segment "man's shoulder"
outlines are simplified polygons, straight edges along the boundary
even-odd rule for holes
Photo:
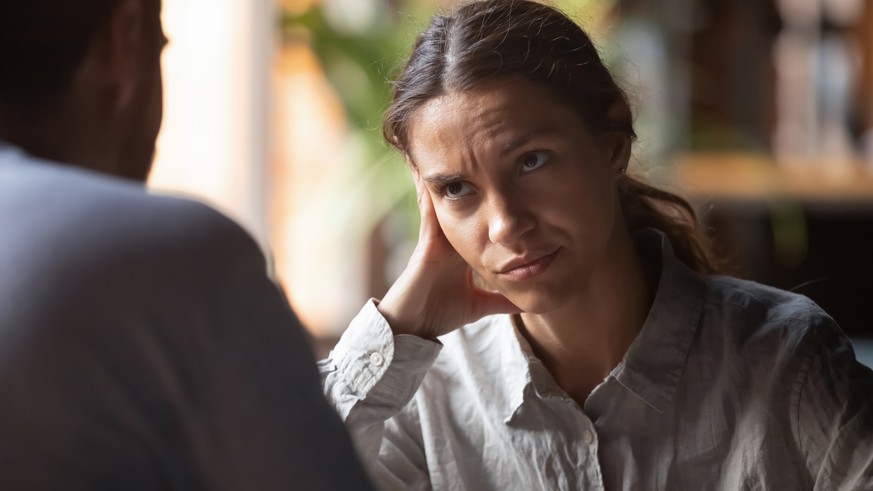
[[[26,266],[42,271],[73,263],[93,268],[113,265],[121,262],[141,264],[178,263],[182,260],[206,264],[219,264],[244,259],[259,262],[264,261],[255,242],[238,224],[205,204],[190,199],[155,194],[138,183],[47,162],[32,161],[13,166],[0,166],[0,224],[5,232],[0,238],[0,262],[12,261],[22,269]]]
[[[182,197],[158,194],[135,182],[49,162],[34,160],[17,166],[0,168],[0,218],[7,227],[19,222],[21,228],[32,228],[36,234],[42,226],[46,232],[69,233],[78,230],[79,235],[96,234],[104,239],[111,239],[113,231],[146,239],[150,242],[164,234],[169,234],[178,239],[184,237],[195,239],[207,235],[248,236],[237,224],[212,208],[198,201]],[[19,240],[27,240],[27,234],[17,236]]]

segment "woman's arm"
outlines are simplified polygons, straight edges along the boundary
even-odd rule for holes
[[[416,405],[412,400],[427,371],[431,367],[442,347],[440,343],[409,335],[394,335],[384,318],[377,309],[374,301],[369,301],[353,321],[329,357],[319,363],[325,395],[340,415],[351,434],[359,455],[374,482],[382,489],[415,490],[431,489]]]
[[[491,313],[518,312],[518,308],[500,294],[483,290],[474,284],[471,268],[454,249],[445,236],[438,221],[430,192],[422,182],[417,170],[413,168],[421,220],[418,244],[405,270],[380,302],[370,301],[353,321],[328,359],[319,363],[325,394],[337,410],[351,433],[359,453],[373,480],[386,489],[430,489],[423,443],[415,405],[410,403],[442,347],[436,338]]]

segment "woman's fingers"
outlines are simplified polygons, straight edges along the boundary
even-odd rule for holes
[[[417,167],[410,163],[407,156],[417,196],[417,203],[420,214],[419,240],[413,258],[419,261],[423,260],[422,264],[441,261],[446,258],[446,254],[454,252],[440,227],[434,206],[432,196]]]
[[[412,334],[427,338],[434,338],[488,315],[502,313],[519,313],[520,309],[501,294],[488,291],[476,285],[471,268],[455,250],[441,228],[436,212],[432,195],[418,172],[413,169],[413,173],[421,219],[419,242],[407,268],[383,298],[378,307],[396,334]]]
[[[416,192],[420,200],[420,195],[422,191],[421,180],[420,172],[414,167],[415,166],[411,167],[411,171]]]
[[[434,254],[437,256],[442,256],[453,251],[439,223],[435,209],[432,196],[430,192],[417,169],[413,168],[412,175],[416,186],[418,206],[420,213],[420,221],[419,246],[429,250],[430,254]]]
[[[425,219],[429,216],[433,207],[432,200],[429,192],[426,187],[421,187],[419,188],[417,197],[418,205],[421,217],[423,224],[426,220]]]

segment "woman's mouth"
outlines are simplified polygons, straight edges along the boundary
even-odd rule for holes
[[[520,281],[529,279],[538,275],[545,271],[550,265],[560,249],[560,248],[544,254],[540,253],[528,254],[521,256],[510,261],[501,268],[500,274],[508,277],[513,280]]]

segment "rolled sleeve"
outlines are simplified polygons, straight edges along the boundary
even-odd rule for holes
[[[342,383],[332,387],[342,389],[330,391],[330,384],[326,384],[327,396],[337,402],[351,398],[357,401],[368,399],[389,410],[383,419],[387,419],[410,401],[428,370],[432,365],[442,349],[442,344],[410,335],[394,335],[386,320],[377,309],[375,300],[370,299],[353,321],[327,359],[319,364],[323,376],[330,374],[341,379]],[[348,412],[338,408],[342,417],[348,417]]]
[[[384,489],[428,489],[428,475],[418,417],[402,418],[396,417],[404,411],[415,413],[415,407],[410,402],[442,349],[442,344],[410,335],[394,335],[387,322],[377,309],[375,300],[370,300],[353,320],[328,358],[319,363],[325,395],[340,415],[351,434],[360,457],[372,479]],[[397,451],[381,455],[380,450],[386,442],[390,445],[400,445]],[[405,438],[395,438],[399,433]]]

